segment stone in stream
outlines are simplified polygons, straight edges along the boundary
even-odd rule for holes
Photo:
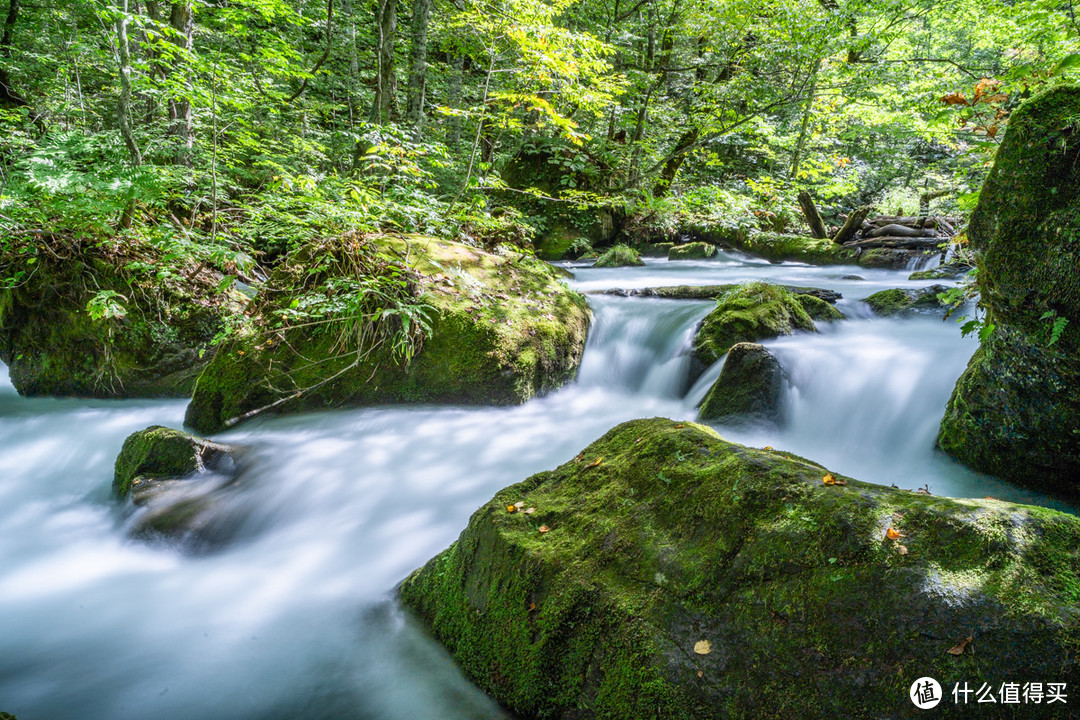
[[[642,266],[646,265],[636,250],[626,245],[618,244],[610,248],[597,258],[594,266],[599,268],[608,267]]]
[[[302,246],[278,265],[253,309],[251,320],[223,346],[198,380],[184,422],[201,433],[213,433],[264,411],[279,413],[393,403],[442,402],[503,405],[520,403],[573,379],[581,359],[591,315],[584,296],[567,288],[549,264],[508,248],[492,253],[458,243],[414,235],[370,238],[379,250],[401,260],[383,268],[402,296],[385,302],[391,312],[382,316],[384,335],[375,334],[367,320],[356,324],[347,302],[329,306],[310,328],[303,314],[291,329],[282,328],[282,320],[313,302],[325,304],[339,286],[351,287],[356,277],[350,263],[358,249],[354,238],[345,237]],[[410,333],[400,332],[405,318],[410,318]],[[356,311],[372,313],[374,305]]]
[[[926,310],[933,311],[944,311],[948,306],[937,297],[947,292],[948,288],[942,285],[934,285],[923,288],[913,289],[891,289],[878,292],[866,298],[865,301],[877,315],[882,316],[896,315],[910,311]]]
[[[755,422],[766,421],[778,423],[781,419],[783,389],[785,384],[785,374],[779,362],[764,346],[754,343],[738,343],[729,350],[720,374],[706,395],[699,410],[699,420],[729,423],[734,421],[745,422]]]
[[[507,487],[476,512],[456,543],[404,580],[399,595],[446,647],[467,676],[517,716],[528,718],[704,719],[709,718],[914,718],[909,692],[916,678],[933,676],[948,690],[955,683],[992,686],[995,697],[1002,683],[1080,683],[1078,589],[1080,570],[1080,518],[1052,510],[987,499],[954,500],[857,481],[780,450],[759,450],[732,444],[702,425],[653,418],[618,425],[568,463]],[[997,717],[1064,718],[1059,704],[997,706]],[[967,717],[969,709],[946,697],[934,717]]]
[[[717,307],[705,317],[694,338],[694,355],[705,367],[713,364],[735,344],[741,342],[751,342],[801,331],[816,332],[813,320],[804,307],[798,296],[782,287],[761,282],[753,282],[738,286],[721,297],[717,302]]]
[[[669,260],[700,259],[707,259],[713,257],[716,253],[716,246],[709,243],[703,242],[693,242],[685,244],[673,246],[669,251],[668,256]]]
[[[911,280],[933,280],[942,279],[955,280],[961,278],[973,269],[973,265],[962,261],[954,260],[931,269],[912,273],[908,279]]]
[[[128,436],[115,462],[113,492],[121,499],[130,498],[137,511],[129,530],[134,536],[146,538],[166,537],[175,539],[206,528],[217,515],[218,491],[233,482],[237,476],[241,452],[239,448],[203,439],[181,431],[161,426],[153,426]]]
[[[978,260],[977,282],[982,303],[996,327],[974,355],[955,388],[942,421],[938,442],[941,448],[970,467],[1030,486],[1080,495],[1080,273],[1080,128],[1080,86],[1054,88],[1030,100],[1014,112],[967,229]]]

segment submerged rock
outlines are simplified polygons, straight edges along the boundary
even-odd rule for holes
[[[1028,485],[1080,494],[1080,277],[1080,141],[1080,86],[1051,89],[1024,104],[1014,113],[967,230],[972,246],[978,253],[978,285],[982,303],[996,328],[973,357],[949,400],[938,441],[942,449],[973,468]]]
[[[609,249],[599,256],[593,267],[609,267],[642,266],[645,264],[636,250],[626,245],[618,244]]]
[[[222,347],[197,382],[184,422],[201,433],[214,432],[264,410],[280,413],[334,407],[411,402],[446,402],[480,404],[514,404],[555,388],[574,377],[582,355],[591,315],[584,296],[567,288],[548,264],[517,252],[490,253],[458,243],[420,236],[364,238],[344,238],[300,249],[283,262],[269,280],[249,326]],[[365,283],[392,288],[398,297],[384,298],[364,288],[349,269],[358,254],[371,263],[385,263],[380,275],[360,277]],[[353,316],[350,303],[366,291],[373,300]],[[401,259],[392,263],[374,257],[372,249]],[[388,311],[373,322],[376,304]]]
[[[693,242],[685,244],[673,246],[669,251],[668,256],[669,260],[700,259],[705,259],[713,257],[716,253],[716,248],[714,244],[703,242]]]
[[[7,276],[25,275],[24,281],[0,291],[0,359],[8,365],[12,383],[22,396],[64,396],[118,398],[147,397],[181,397],[189,395],[197,375],[213,355],[212,339],[224,328],[226,318],[239,312],[244,299],[235,292],[218,293],[219,273],[193,264],[189,268],[165,262],[159,249],[141,245],[136,248],[69,248],[79,259],[53,257],[49,252],[15,253],[0,257],[0,267]],[[157,269],[166,270],[164,280],[158,276]]]
[[[864,483],[832,473],[837,484],[825,485],[826,468],[785,453],[732,445],[704,426],[653,418],[618,425],[571,462],[506,488],[475,513],[457,542],[403,582],[400,597],[426,622],[471,679],[522,718],[898,718],[911,716],[910,686],[921,676],[935,677],[947,691],[955,683],[1006,683],[1079,681],[1080,617],[1076,612],[1080,569],[1080,519],[1056,511],[989,500],[952,500]],[[1015,717],[1061,717],[1053,705],[1026,705]],[[968,716],[948,698],[935,710],[940,717]]]
[[[909,280],[927,280],[946,279],[955,280],[961,278],[972,270],[973,266],[966,262],[954,260],[931,269],[915,272],[909,275]]]
[[[752,343],[738,343],[729,350],[720,374],[705,397],[699,411],[699,419],[723,422],[740,421],[765,421],[778,422],[781,418],[783,388],[785,383],[785,374],[778,360],[763,345]]]
[[[866,298],[865,302],[870,306],[874,313],[880,316],[888,316],[916,310],[945,310],[947,306],[937,297],[941,294],[947,292],[948,288],[942,285],[933,285],[928,287],[915,289],[893,289],[881,291]]]
[[[760,282],[755,282],[742,285],[724,295],[718,300],[716,308],[705,317],[694,339],[694,356],[707,366],[715,362],[738,342],[750,342],[793,333],[798,330],[814,332],[816,328],[812,319],[797,296],[782,287]]]
[[[232,484],[238,476],[240,448],[206,440],[181,431],[160,426],[153,426],[128,436],[115,463],[113,491],[120,499],[131,498],[133,515],[128,527],[131,535],[147,540],[191,538],[189,545],[208,545],[213,534],[223,538],[235,530],[236,522],[223,523],[232,527],[222,532],[209,533],[207,529],[213,521],[223,516],[221,491]]]

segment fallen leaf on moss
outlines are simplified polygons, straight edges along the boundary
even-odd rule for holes
[[[962,640],[956,645],[948,650],[948,654],[956,656],[962,655],[969,643],[971,643],[973,639],[970,635]]]
[[[522,511],[525,514],[532,514],[536,511],[534,507],[530,507]]]
[[[528,607],[528,611],[530,612],[534,611],[536,607],[536,603],[534,602],[530,603]]]
[[[907,547],[901,544],[897,544],[896,549],[897,553],[902,556],[908,554],[908,550]]]
[[[586,465],[584,469],[590,469],[599,466],[603,464],[603,457],[598,457],[592,462]]]
[[[584,458],[584,453],[581,453],[572,460],[576,463],[577,463],[581,462]]]
[[[515,513],[518,508],[514,505],[507,505],[506,508],[508,513]]]
[[[541,534],[546,533],[550,531],[550,530],[549,526],[543,525],[538,528],[538,530]]]
[[[889,527],[886,532],[886,538],[890,540],[897,540],[902,537],[905,537],[905,535],[891,527]]]
[[[769,451],[773,451],[773,447],[771,446],[766,446],[762,449]]]
[[[685,426],[684,424],[680,423],[681,424],[677,424],[673,427],[678,428],[684,428]]]
[[[697,671],[697,675],[699,678],[703,677],[703,671],[699,670]]]
[[[829,473],[822,477],[823,484],[828,485],[834,485],[843,486],[848,483],[843,478],[837,479],[833,474]]]
[[[523,501],[519,501],[513,505],[513,506],[519,510],[520,510],[525,507],[525,502]]]
[[[707,640],[701,640],[694,644],[694,653],[701,655],[708,655],[711,651],[711,643]]]

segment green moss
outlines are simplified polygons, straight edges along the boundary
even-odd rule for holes
[[[676,245],[671,248],[668,253],[669,260],[700,259],[704,259],[711,258],[716,252],[716,247],[710,243],[700,242],[693,242],[682,245]]]
[[[973,269],[972,265],[964,262],[954,260],[949,262],[928,270],[915,272],[909,275],[909,280],[925,280],[948,279],[954,280],[962,277],[968,273]]]
[[[945,310],[945,304],[937,298],[941,294],[947,292],[947,287],[940,285],[934,285],[926,288],[912,289],[891,289],[878,292],[866,298],[865,301],[877,315],[888,316],[916,310]]]
[[[585,450],[578,460],[508,487],[477,511],[457,542],[403,582],[400,596],[432,629],[470,678],[518,715],[530,718],[765,718],[904,717],[910,712],[909,685],[928,674],[949,687],[952,682],[1077,681],[1080,519],[1052,511],[989,500],[956,501],[847,480],[847,486],[823,486],[824,468],[781,452],[756,450],[727,443],[704,426],[656,419],[621,424]],[[1054,707],[999,708],[997,717],[1054,717]],[[967,635],[974,638],[972,650],[959,657],[945,652]],[[890,526],[904,534],[905,555],[884,534]],[[943,718],[961,712],[949,702],[938,709]],[[712,644],[708,655],[693,652],[702,639]],[[535,512],[506,512],[518,501]]]
[[[730,349],[719,377],[706,394],[699,411],[699,419],[723,422],[765,420],[775,422],[780,421],[784,374],[778,360],[762,345],[751,343],[738,343]]]
[[[776,233],[760,232],[752,234],[733,234],[728,242],[733,248],[773,261],[795,261],[813,264],[856,264],[859,251],[844,248],[828,239],[820,239],[809,237]]]
[[[915,259],[919,257],[928,257],[937,254],[937,250],[925,252],[906,250],[885,248],[873,248],[862,251],[857,260],[860,266],[870,268],[895,269],[904,269]]]
[[[806,293],[796,293],[795,297],[810,317],[816,321],[834,321],[846,319],[842,312],[827,302],[813,295]]]
[[[609,267],[642,266],[645,264],[637,251],[630,247],[622,244],[616,244],[603,253],[596,261],[594,267]]]
[[[358,359],[355,353],[343,353],[336,334],[292,331],[284,339],[274,333],[250,332],[222,348],[198,381],[184,422],[202,433],[216,432],[247,413],[282,401],[272,409],[277,412],[296,412],[310,409],[406,402],[448,402],[478,404],[517,404],[573,379],[583,350],[591,315],[583,296],[566,288],[548,264],[518,253],[491,254],[461,244],[419,236],[379,239],[386,249],[408,259],[411,267],[427,280],[419,290],[432,309],[431,333],[409,365],[402,364],[383,346]],[[274,276],[267,293],[286,306],[297,290],[287,286],[276,292]],[[270,308],[254,322],[265,327],[272,318]]]
[[[813,321],[795,294],[782,287],[760,282],[742,284],[720,298],[715,309],[707,315],[695,337],[694,344],[695,357],[707,365],[714,363],[737,342],[751,342],[781,335],[791,334],[798,330],[816,331]]]
[[[667,257],[670,251],[676,245],[672,242],[660,242],[658,243],[651,243],[642,247],[641,254],[646,256]]]
[[[192,474],[198,470],[200,441],[184,432],[161,426],[153,426],[128,436],[115,463],[113,486],[114,493],[121,498],[128,496],[133,481],[138,477],[151,478],[176,478]]]

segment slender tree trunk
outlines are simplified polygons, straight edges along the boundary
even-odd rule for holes
[[[806,103],[801,123],[800,131],[793,154],[790,172],[792,179],[797,178],[806,141],[808,137],[809,125],[816,96],[816,80],[821,62],[819,58],[815,63]]]
[[[810,228],[813,237],[824,239],[828,236],[824,223],[811,195],[807,191],[803,190],[798,193],[798,200],[804,216]]]
[[[134,139],[131,121],[131,102],[132,94],[131,71],[131,62],[127,32],[128,19],[128,0],[121,0],[121,4],[117,8],[116,28],[121,89],[118,105],[118,119],[122,137],[128,150],[131,162],[134,167],[140,166],[142,162],[141,153]],[[125,207],[119,223],[120,228],[125,229],[131,226],[134,216],[135,203],[133,197]]]
[[[433,0],[413,0],[411,27],[411,45],[407,113],[407,122],[418,139],[423,125],[426,84],[428,30]]]
[[[42,115],[33,111],[28,102],[15,90],[9,71],[0,65],[0,108],[15,107],[26,107],[30,110],[29,117],[42,133],[47,129]],[[17,23],[20,7],[20,0],[9,0],[8,12],[5,18],[2,35],[0,35],[0,56],[9,59],[12,55],[11,49],[14,41],[14,30]]]
[[[173,67],[173,73],[184,73],[181,82],[185,90],[182,94],[174,92],[169,101],[169,133],[178,140],[177,164],[190,166],[192,162],[191,152],[193,146],[191,105],[190,101],[191,81],[188,71],[187,57],[193,48],[193,29],[194,25],[192,0],[179,0],[171,3],[170,24],[173,31],[172,41],[180,50],[180,55]]]
[[[464,56],[456,53],[451,59],[451,72],[447,98],[449,107],[460,110],[462,97],[462,79],[464,71]],[[447,139],[447,143],[451,148],[455,148],[460,144],[462,128],[462,118],[458,115],[453,115],[450,119]]]
[[[375,100],[372,107],[371,120],[379,124],[396,121],[399,115],[397,103],[397,82],[394,64],[394,50],[397,21],[397,0],[379,0],[377,8],[377,71]]]
[[[663,197],[669,192],[671,184],[685,159],[688,149],[696,143],[700,135],[700,130],[695,127],[684,132],[677,142],[663,167],[659,178],[653,190],[653,196],[658,197]]]

